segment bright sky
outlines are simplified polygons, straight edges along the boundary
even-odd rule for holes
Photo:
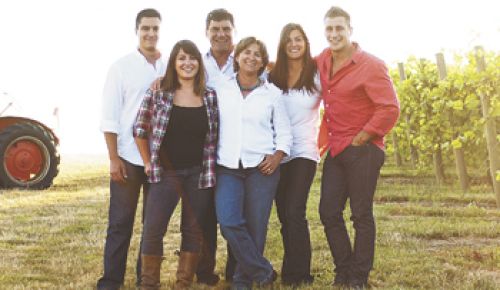
[[[411,1],[393,0],[283,1],[261,0],[246,1],[232,0],[144,0],[71,0],[22,0],[8,1],[0,1],[0,33],[2,40],[0,47],[0,101],[13,98],[17,108],[50,124],[54,124],[51,114],[55,106],[59,107],[60,123],[56,130],[61,140],[61,152],[66,153],[105,153],[106,149],[99,127],[100,101],[105,76],[111,63],[136,48],[137,40],[134,30],[135,16],[139,10],[150,7],[158,9],[163,17],[159,46],[165,58],[173,44],[179,39],[190,39],[196,42],[203,53],[210,46],[205,36],[205,16],[211,9],[226,8],[234,14],[237,29],[235,40],[252,35],[262,39],[266,44],[272,59],[274,59],[281,29],[287,22],[297,22],[303,26],[310,39],[313,53],[317,54],[327,45],[323,35],[322,21],[324,14],[332,4],[341,6],[351,14],[351,23],[354,29],[353,40],[357,41],[366,50],[378,56],[391,65],[404,60],[410,55],[432,59],[437,52],[444,52],[449,62],[453,52],[467,51],[480,44],[489,50],[500,51],[500,2],[491,0],[429,0]]]

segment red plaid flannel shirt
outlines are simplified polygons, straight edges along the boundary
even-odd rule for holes
[[[159,90],[153,91],[148,89],[139,109],[133,129],[133,137],[148,138],[151,152],[151,173],[148,181],[151,183],[156,183],[160,181],[163,169],[160,164],[159,151],[163,138],[168,136],[165,135],[171,112],[173,105],[173,92],[168,92]],[[203,97],[204,104],[206,109],[209,123],[209,128],[205,140],[203,151],[202,171],[198,183],[199,188],[207,188],[215,186],[215,173],[216,155],[218,136],[218,127],[219,117],[217,99],[216,93],[213,89],[207,88]]]

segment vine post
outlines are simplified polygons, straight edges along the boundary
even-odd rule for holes
[[[488,151],[490,170],[490,175],[492,179],[493,188],[496,196],[497,208],[500,208],[500,182],[496,178],[497,172],[499,172],[500,170],[499,150],[498,149],[499,145],[496,136],[496,126],[495,119],[490,116],[490,99],[489,95],[484,93],[480,95],[483,117],[485,120],[485,130],[486,140]],[[483,72],[486,68],[484,57],[484,51],[482,47],[479,46],[475,48],[475,54],[477,69],[478,72]]]
[[[410,126],[406,132],[406,136],[409,144],[410,154],[411,168],[414,169],[416,168],[418,161],[418,157],[416,149],[412,142],[411,132],[411,128]],[[402,81],[406,80],[406,76],[405,72],[404,65],[403,63],[398,63],[398,69],[401,82]],[[405,118],[407,123],[410,124],[410,116],[406,115]]]
[[[468,190],[469,184],[468,176],[467,172],[463,145],[458,146],[453,146],[453,150],[455,158],[455,162],[457,173],[460,183],[462,191],[465,192]],[[444,55],[441,53],[436,53],[436,61],[438,69],[439,79],[442,81],[446,79],[447,75],[446,64],[445,65]],[[453,129],[453,138],[456,139],[460,137],[460,132],[457,132],[457,129]],[[450,123],[453,123],[453,120],[450,120]],[[449,117],[453,119],[453,115]]]
[[[394,149],[394,154],[395,164],[398,168],[402,166],[402,158],[399,149],[399,142],[397,134],[393,131],[391,135],[393,147]]]

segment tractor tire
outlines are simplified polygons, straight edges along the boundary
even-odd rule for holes
[[[5,188],[45,189],[51,186],[54,178],[58,175],[59,169],[60,157],[57,150],[57,144],[52,134],[43,127],[33,123],[21,122],[9,126],[0,132],[0,185]]]

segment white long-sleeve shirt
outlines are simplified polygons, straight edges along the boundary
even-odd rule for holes
[[[100,126],[102,132],[117,133],[117,139],[118,155],[129,162],[136,165],[143,165],[143,162],[133,138],[132,131],[133,126],[137,113],[146,91],[150,87],[152,82],[165,73],[165,65],[161,58],[156,61],[155,66],[147,62],[146,58],[137,50],[121,58],[112,65],[108,73],[103,92],[102,101],[102,112]]]
[[[234,53],[231,53],[222,68],[218,66],[217,62],[212,54],[210,49],[208,52],[204,54],[204,63],[207,76],[207,82],[208,86],[214,86],[218,78],[222,77],[224,78],[228,78],[234,75],[234,69],[233,65],[234,59]]]
[[[255,167],[263,160],[266,154],[272,154],[279,149],[289,155],[292,141],[291,128],[284,104],[281,91],[272,84],[266,82],[251,92],[244,99],[236,81],[236,75],[226,80],[218,81],[215,85],[219,103],[220,125],[217,164],[234,169],[238,168],[240,160],[244,168]]]
[[[290,89],[288,93],[283,95],[284,102],[290,121],[293,139],[290,155],[286,156],[283,160],[283,163],[291,160],[295,158],[304,158],[319,162],[320,158],[317,142],[320,122],[319,121],[319,110],[321,98],[319,79],[317,78],[316,84],[318,91],[312,93],[302,90]]]

